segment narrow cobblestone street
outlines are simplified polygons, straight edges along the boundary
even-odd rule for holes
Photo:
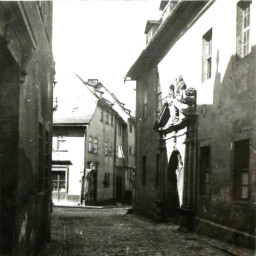
[[[54,207],[52,218],[52,236],[51,241],[44,250],[40,252],[39,256],[55,256],[104,255],[124,255],[135,256],[139,255],[156,256],[180,256],[178,255],[201,256],[213,255],[220,256],[228,255],[253,256],[253,251],[233,247],[224,243],[219,242],[217,247],[216,241],[193,233],[182,233],[177,230],[177,226],[170,224],[158,224],[154,223],[149,220],[135,216],[132,214],[127,214],[127,208],[109,208],[99,209]]]

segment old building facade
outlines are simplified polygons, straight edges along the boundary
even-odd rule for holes
[[[90,79],[86,82],[78,76],[74,75],[70,81],[72,85],[69,92],[62,96],[56,91],[55,96],[56,107],[54,111],[53,154],[52,178],[53,196],[54,203],[65,203],[74,202],[78,204],[92,204],[94,205],[109,204],[117,202],[124,203],[124,202],[131,203],[132,199],[133,180],[133,175],[135,168],[135,157],[129,148],[134,146],[135,137],[134,134],[134,120],[127,109],[125,109],[114,95],[107,90],[97,79]]]
[[[255,49],[256,24],[254,20],[256,13],[255,3],[251,1],[228,1],[227,3],[215,1],[161,1],[160,8],[163,14],[159,22],[147,22],[146,33],[151,33],[147,46],[126,75],[137,81],[136,128],[137,133],[136,142],[137,147],[135,212],[149,215],[156,218],[171,219],[180,223],[182,228],[191,228],[208,235],[220,238],[233,243],[254,247],[255,235],[255,168],[256,164],[255,153],[256,144],[255,127],[255,86],[256,82]]]
[[[1,191],[0,196],[0,255],[35,255],[37,251],[50,237],[50,200],[51,196],[50,183],[50,178],[52,119],[52,91],[54,75],[54,66],[52,54],[52,2],[14,2],[2,1],[0,5],[0,108],[1,115],[0,120],[1,133],[0,138]]]

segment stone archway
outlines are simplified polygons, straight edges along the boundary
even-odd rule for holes
[[[170,210],[171,215],[175,215],[175,216],[179,215],[179,210],[182,203],[183,183],[183,164],[181,156],[179,151],[178,150],[174,150],[171,155],[168,163],[167,176],[167,185],[166,183],[167,197],[169,202]]]

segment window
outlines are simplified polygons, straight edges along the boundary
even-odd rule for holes
[[[210,151],[210,146],[200,147],[200,186],[200,194],[203,195],[209,195],[210,193],[210,187],[211,171],[210,166],[211,168]]]
[[[157,112],[159,113],[161,111],[162,107],[162,94],[160,84],[158,81],[157,90]]]
[[[147,90],[146,88],[144,92],[143,105],[143,118],[146,119],[147,117],[147,103],[148,99]]]
[[[104,112],[102,108],[101,110],[101,115],[100,113],[101,117],[100,115],[100,121],[103,122],[103,118]]]
[[[94,153],[98,153],[98,139],[96,138],[94,138],[94,144],[93,145]]]
[[[106,124],[109,124],[109,113],[110,112],[106,111]]]
[[[147,163],[146,156],[143,156],[142,159],[142,184],[144,184],[145,186],[146,182],[146,175],[147,169],[146,171],[147,166],[145,165],[147,164],[146,161]]]
[[[112,113],[111,115],[111,125],[113,128],[114,121],[114,117]]]
[[[114,143],[110,143],[109,150],[109,155],[112,156],[113,144]]]
[[[131,134],[133,130],[133,126],[130,122],[129,127],[129,131]]]
[[[156,167],[155,182],[155,187],[159,187],[159,183],[160,171],[160,154],[156,154]]]
[[[104,178],[104,187],[107,188],[110,186],[110,173],[105,173]]]
[[[203,82],[211,78],[212,60],[212,29],[210,29],[203,37],[202,41],[203,45],[202,60],[202,80]]]
[[[122,126],[119,122],[118,127],[118,135],[121,136],[122,136]]]
[[[248,1],[240,1],[237,5],[237,52],[239,56],[243,58],[244,57],[249,54],[251,49],[250,48],[250,4],[252,4]]]
[[[60,151],[67,151],[66,144],[66,136],[64,135],[59,135],[57,138],[57,150]]]
[[[53,171],[51,175],[52,177],[52,189],[53,191],[66,192],[66,172],[64,171]]]
[[[108,155],[108,144],[109,143],[105,142],[105,155]]]
[[[129,155],[132,155],[132,148],[133,147],[129,146]]]
[[[93,138],[90,136],[89,135],[88,142],[88,150],[89,152],[93,152]]]
[[[58,99],[56,96],[53,100],[53,110],[57,110],[58,106]]]
[[[248,200],[249,198],[249,163],[250,143],[249,139],[245,140],[237,141],[234,144],[234,176],[233,174],[234,180],[234,199],[237,200]]]

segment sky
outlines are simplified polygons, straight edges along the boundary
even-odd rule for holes
[[[77,73],[85,80],[92,78],[97,79],[101,82],[111,91],[115,93],[122,102],[126,103],[126,106],[132,108],[135,101],[134,82],[123,82],[125,76],[129,69],[139,56],[141,52],[145,47],[146,37],[144,33],[147,20],[155,19],[159,19],[161,14],[159,10],[160,0],[74,0],[76,1],[55,0],[53,8],[53,51],[55,62],[56,73],[55,80],[58,82],[56,86],[62,86],[67,76],[72,73]]]

